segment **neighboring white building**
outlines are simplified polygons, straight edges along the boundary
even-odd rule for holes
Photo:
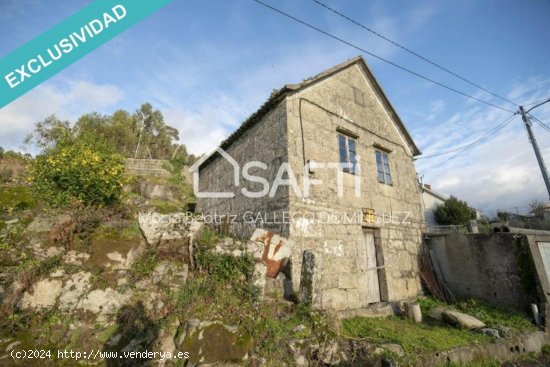
[[[445,204],[444,203],[449,198],[445,196],[432,190],[431,185],[425,183],[421,189],[422,193],[422,199],[424,207],[425,218],[427,227],[437,227],[438,224],[435,218],[435,211],[439,205]],[[480,210],[473,208],[476,213],[476,218],[479,219],[481,215]]]
[[[544,220],[550,220],[550,201],[543,206],[543,211]]]

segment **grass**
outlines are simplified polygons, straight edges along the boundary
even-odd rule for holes
[[[151,199],[148,204],[155,209],[155,211],[161,214],[168,214],[178,212],[183,212],[186,210],[187,204],[179,201],[169,201],[157,199]]]
[[[93,238],[97,239],[107,239],[115,241],[121,239],[131,239],[141,237],[141,232],[139,224],[136,219],[133,219],[127,223],[125,223],[121,226],[113,227],[114,226],[102,225],[95,230]]]
[[[254,340],[257,349],[263,357],[271,362],[267,365],[294,364],[293,360],[285,346],[288,340],[298,338],[306,338],[314,335],[322,340],[329,334],[327,317],[322,313],[310,310],[306,305],[295,305],[283,302],[275,303],[259,302],[258,290],[254,285],[253,273],[254,261],[250,256],[245,255],[238,257],[212,253],[212,246],[219,238],[215,232],[206,229],[197,243],[196,256],[196,269],[189,280],[171,295],[172,314],[182,315],[182,318],[197,318],[205,320],[219,320],[228,325],[236,325]],[[297,328],[298,324],[305,326]]]
[[[136,220],[135,220],[130,223],[130,225],[122,229],[121,233],[120,231],[120,236],[123,238],[132,238],[141,236],[141,232],[139,224]]]
[[[419,301],[423,314],[427,314],[433,307],[443,307],[455,309],[461,312],[468,314],[477,318],[483,322],[489,327],[493,327],[502,326],[510,328],[517,332],[523,333],[537,330],[536,326],[528,319],[527,315],[511,310],[495,307],[481,301],[473,299],[459,302],[454,305],[448,305],[433,298],[426,298]]]
[[[145,278],[151,275],[159,263],[158,253],[154,250],[150,250],[144,254],[139,260],[134,263],[131,269],[131,273],[136,280]]]
[[[465,346],[491,342],[495,339],[476,332],[452,328],[439,321],[430,321],[418,324],[409,319],[394,316],[387,318],[363,318],[359,317],[344,320],[342,324],[342,331],[343,335],[356,338],[361,338],[378,345],[389,343],[400,344],[405,352],[405,357],[401,358],[405,365],[418,363],[418,356],[424,354],[447,350]],[[536,328],[526,316],[520,313],[494,307],[480,301],[474,300],[463,301],[453,305],[449,305],[432,298],[426,298],[419,301],[422,311],[425,315],[432,309],[436,307],[443,307],[457,310],[473,316],[481,320],[489,327],[501,326],[510,328],[515,332],[523,333],[536,330]],[[463,365],[473,367],[492,367],[501,366],[498,362],[489,360],[478,363]]]
[[[27,186],[0,186],[0,214],[11,214],[18,211],[29,209],[31,209],[37,206],[37,201],[33,196],[31,192],[31,188]]]
[[[479,333],[451,328],[444,325],[416,324],[413,320],[393,316],[388,318],[365,318],[359,317],[348,319],[343,321],[342,330],[344,335],[367,340],[376,344],[395,343],[401,345],[406,353],[411,355],[452,349],[458,347],[488,342],[492,339]]]

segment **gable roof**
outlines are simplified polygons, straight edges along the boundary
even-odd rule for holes
[[[410,148],[414,156],[420,155],[421,151],[416,145],[401,119],[391,103],[369,67],[363,57],[359,55],[320,73],[297,84],[286,84],[280,89],[274,90],[266,102],[255,112],[244,121],[239,128],[232,133],[229,137],[222,141],[219,147],[226,149],[250,128],[260,121],[263,116],[276,106],[289,95],[296,93],[333,75],[351,66],[358,64],[362,67],[368,77],[372,79],[375,90],[381,96],[383,104],[387,109],[388,114],[396,124]],[[214,153],[205,159],[201,166],[208,164],[214,157]]]
[[[422,194],[426,193],[442,201],[446,201],[450,198],[446,196],[435,191],[430,188],[432,187],[427,187],[426,185],[422,185],[420,186],[421,194]],[[477,211],[481,211],[480,210],[474,207],[470,206],[468,207]]]
[[[443,201],[445,201],[449,199],[449,198],[440,193],[436,192],[430,188],[429,188],[424,185],[422,186],[421,187],[421,193],[425,193],[429,194],[434,197]]]

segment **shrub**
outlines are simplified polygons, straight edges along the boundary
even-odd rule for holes
[[[451,196],[444,204],[440,205],[436,208],[435,214],[435,218],[438,224],[443,225],[466,225],[470,219],[476,219],[476,213],[474,209],[468,206],[467,202],[460,200],[453,196]]]
[[[31,165],[29,181],[33,183],[33,189],[36,196],[53,206],[62,206],[77,201],[87,206],[90,205],[99,206],[115,204],[119,201],[123,191],[124,175],[124,161],[122,156],[112,153],[104,148],[95,146],[89,142],[78,142],[69,144],[57,146],[36,157]]]
[[[10,168],[1,168],[0,171],[0,183],[10,182],[13,178],[14,177],[14,173],[12,169]]]

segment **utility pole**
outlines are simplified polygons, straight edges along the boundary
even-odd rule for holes
[[[528,112],[534,108],[539,106],[542,104],[538,104],[527,111],[526,112],[523,106],[519,106],[519,109],[526,127],[529,137],[531,143],[533,147],[540,169],[548,192],[549,197],[550,199],[550,181],[543,157],[541,153],[537,142],[532,130],[532,124]]]
[[[140,144],[144,130],[145,124],[144,126],[145,119],[152,115],[146,116],[140,111],[139,113],[142,119],[142,123],[140,132],[139,133],[138,143],[136,149],[135,153],[134,158],[137,158],[138,153]],[[150,152],[149,153],[150,155]]]

